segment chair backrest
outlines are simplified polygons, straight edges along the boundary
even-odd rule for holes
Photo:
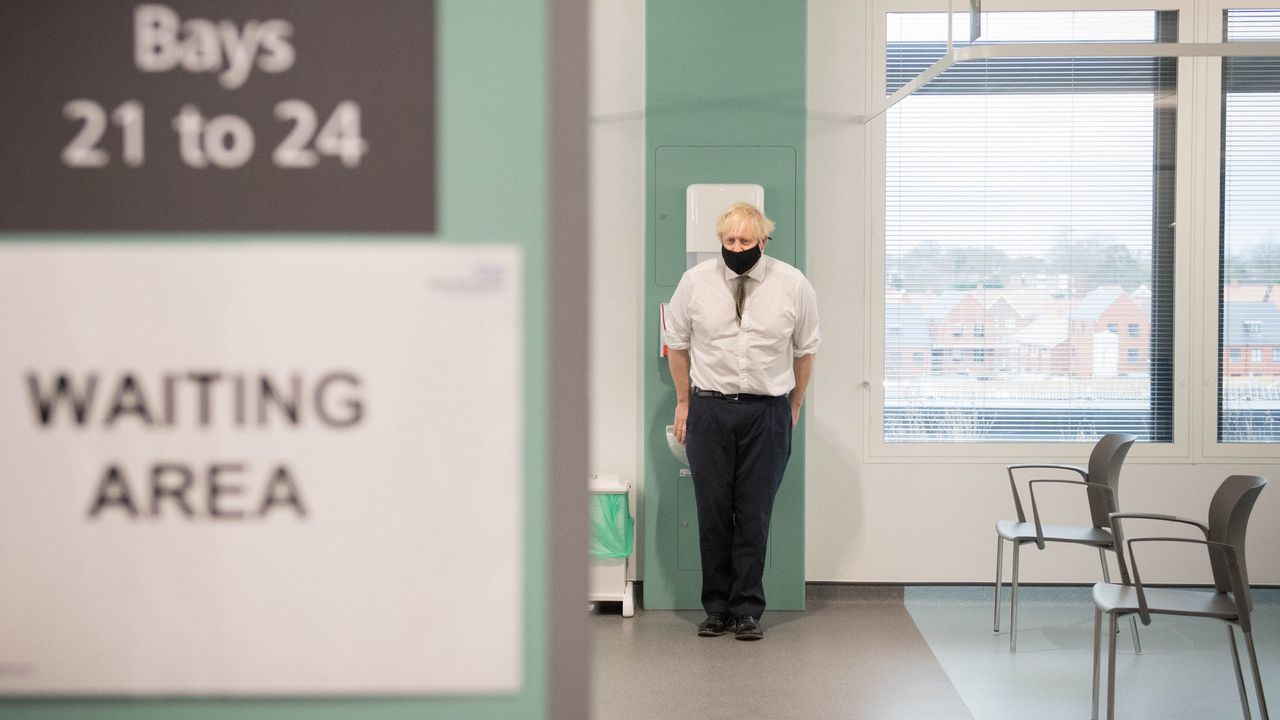
[[[1234,598],[1242,613],[1250,613],[1251,607],[1245,550],[1247,526],[1253,508],[1258,496],[1268,482],[1262,477],[1242,475],[1232,475],[1225,480],[1214,493],[1209,509],[1208,524],[1210,531],[1210,540],[1231,545],[1235,547],[1244,597]],[[1226,555],[1211,547],[1208,552],[1216,589],[1220,592],[1230,592],[1232,588]]]
[[[1136,440],[1136,436],[1125,434],[1106,434],[1096,443],[1090,455],[1088,466],[1088,481],[1109,487],[1112,492],[1108,493],[1089,489],[1088,493],[1092,521],[1095,527],[1108,529],[1111,525],[1109,513],[1118,512],[1118,494],[1121,469],[1128,452]]]

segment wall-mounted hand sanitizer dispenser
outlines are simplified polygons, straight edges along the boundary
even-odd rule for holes
[[[716,224],[720,217],[729,206],[737,202],[747,202],[764,211],[764,187],[757,184],[690,184],[686,190],[686,268],[690,268],[707,259],[720,256],[721,245],[716,233]]]

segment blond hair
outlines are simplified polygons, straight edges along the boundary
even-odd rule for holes
[[[759,241],[763,240],[771,234],[775,227],[775,223],[766,217],[761,210],[749,203],[743,202],[733,204],[722,214],[717,223],[716,230],[718,237],[722,240],[726,237],[737,236]]]

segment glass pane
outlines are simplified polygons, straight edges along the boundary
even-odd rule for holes
[[[1048,58],[983,61],[948,71],[889,111],[886,121],[886,260],[884,440],[888,442],[994,442],[1091,440],[1106,432],[1131,432],[1147,442],[1172,440],[1172,242],[1176,62],[1149,58]],[[987,13],[982,41],[1176,41],[1175,14],[1152,12]],[[889,92],[943,53],[946,37],[945,14],[889,14]]]
[[[1280,442],[1280,221],[1280,58],[1225,58],[1223,65],[1223,110],[1219,405],[1219,442]],[[1280,10],[1229,10],[1226,15],[1226,41],[1280,40]]]

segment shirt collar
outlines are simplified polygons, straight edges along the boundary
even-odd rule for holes
[[[751,278],[759,282],[763,282],[766,272],[766,263],[768,256],[762,253],[760,258],[754,266],[746,273],[743,276]],[[721,267],[726,281],[732,284],[732,281],[740,276],[733,272],[722,260]]]

